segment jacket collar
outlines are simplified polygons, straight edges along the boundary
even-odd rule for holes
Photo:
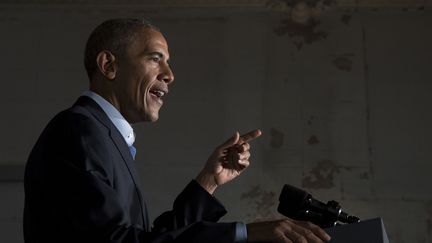
[[[135,136],[132,127],[118,110],[111,103],[101,96],[95,92],[88,90],[81,95],[89,97],[96,102],[109,118],[122,135],[126,142],[128,146],[132,146],[135,140]]]

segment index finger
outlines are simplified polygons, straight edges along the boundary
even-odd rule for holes
[[[251,131],[240,136],[240,139],[244,142],[242,143],[246,143],[261,136],[262,133],[260,129],[256,129],[256,130]]]

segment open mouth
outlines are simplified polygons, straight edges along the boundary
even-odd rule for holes
[[[154,95],[159,98],[162,98],[166,93],[165,91],[159,90],[150,90],[150,93]]]
[[[155,101],[159,103],[159,104],[163,104],[163,98],[168,92],[169,91],[162,88],[156,88],[156,87],[152,89],[149,92]]]

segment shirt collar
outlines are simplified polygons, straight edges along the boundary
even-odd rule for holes
[[[119,131],[125,140],[128,146],[132,146],[135,140],[135,135],[131,126],[116,108],[110,103],[102,97],[96,93],[91,91],[85,91],[82,96],[86,96],[94,100],[102,109],[107,115],[111,121]]]

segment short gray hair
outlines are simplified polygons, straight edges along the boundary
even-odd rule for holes
[[[96,59],[98,54],[102,51],[110,51],[113,55],[122,56],[124,55],[127,47],[133,40],[139,28],[151,28],[160,31],[157,27],[153,26],[150,22],[144,19],[126,18],[121,19],[112,19],[104,21],[103,23],[96,27],[90,35],[85,48],[84,59],[84,65],[88,76],[91,82],[93,76],[97,69]]]

